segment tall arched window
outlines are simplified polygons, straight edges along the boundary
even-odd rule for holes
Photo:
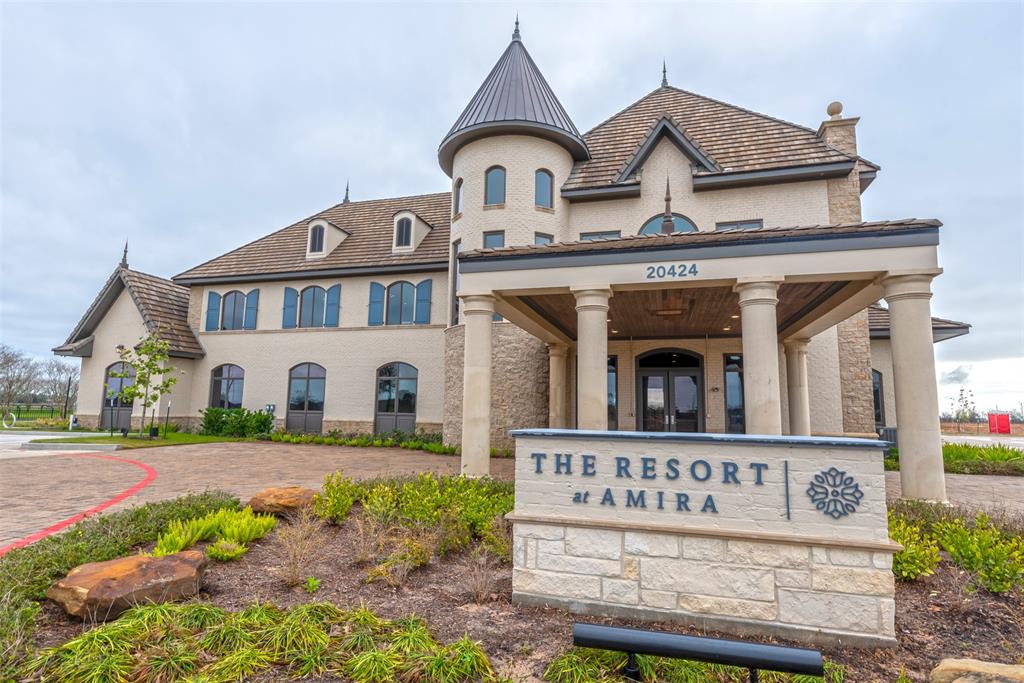
[[[241,292],[237,291],[232,291],[223,296],[221,323],[221,329],[226,330],[235,330],[244,328],[244,324],[246,301],[245,295]]]
[[[123,400],[120,395],[122,389],[135,383],[135,370],[131,365],[123,362],[116,362],[106,369],[104,386],[102,414],[100,418],[101,429],[130,429],[131,415],[133,407],[132,402]]]
[[[383,433],[398,431],[410,433],[415,432],[418,373],[416,368],[406,363],[394,362],[381,366],[377,373],[377,387],[375,411],[375,433]]]
[[[324,321],[326,298],[326,292],[322,287],[316,286],[309,286],[302,290],[300,298],[299,327],[324,327]]]
[[[386,324],[390,325],[397,324],[413,324],[415,317],[415,287],[409,282],[400,281],[391,284],[387,289],[387,301]]]
[[[325,230],[323,225],[315,225],[310,230],[309,252],[314,253],[318,253],[324,251],[324,240]]]
[[[286,420],[286,430],[318,434],[322,430],[325,396],[326,370],[320,365],[313,363],[302,363],[292,368],[289,373],[288,398],[288,406]]]
[[[395,235],[395,247],[407,247],[411,246],[412,238],[412,222],[410,218],[401,218],[396,222]]]
[[[453,204],[452,211],[453,215],[457,215],[462,212],[463,196],[463,178],[458,178],[453,185]]]
[[[490,205],[505,204],[505,199],[506,171],[502,166],[495,166],[488,169],[485,174],[485,205]]]
[[[540,207],[549,208],[553,208],[553,175],[545,169],[538,169],[535,174],[535,205]]]
[[[871,369],[872,383],[872,391],[874,412],[874,416],[876,427],[884,427],[886,423],[884,400],[884,382],[882,373],[877,370]]]
[[[231,364],[226,364],[215,367],[211,374],[210,406],[222,408],[242,408],[242,403],[244,376],[244,371],[241,367]]]
[[[672,214],[673,228],[673,232],[694,232],[698,229],[693,222],[685,216],[678,214]],[[662,225],[664,218],[664,214],[660,214],[653,217],[646,222],[641,229],[639,234],[643,235],[660,234]]]

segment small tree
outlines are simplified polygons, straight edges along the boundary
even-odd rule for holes
[[[953,416],[956,423],[958,433],[963,430],[961,428],[963,422],[976,422],[978,417],[976,406],[973,397],[973,392],[961,386],[957,397],[954,401],[953,406]]]
[[[38,371],[38,364],[34,361],[16,349],[6,344],[0,344],[0,412],[6,414],[15,403],[30,393],[33,384]]]
[[[176,383],[175,368],[167,364],[169,357],[169,343],[159,338],[154,332],[141,339],[132,349],[119,344],[117,350],[120,360],[134,370],[134,383],[123,385],[117,395],[121,400],[130,405],[137,399],[141,401],[143,408],[142,419],[140,423],[140,435],[145,424],[147,411],[158,403],[160,398],[169,392]],[[112,373],[115,377],[128,378],[133,377],[130,371]],[[151,415],[150,428],[155,420],[155,409]]]
[[[80,373],[78,364],[54,358],[47,361],[41,365],[41,372],[37,384],[37,392],[49,403],[61,410],[62,416],[66,417],[66,410],[72,410],[76,404]]]

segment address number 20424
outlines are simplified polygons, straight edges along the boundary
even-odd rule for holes
[[[683,263],[667,265],[646,266],[646,279],[678,278],[693,277],[698,276],[698,267],[696,263],[689,264]]]

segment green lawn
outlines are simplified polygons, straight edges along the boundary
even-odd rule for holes
[[[253,439],[233,437],[203,435],[188,433],[178,433],[172,432],[157,438],[141,437],[136,434],[131,434],[127,437],[123,437],[119,434],[115,436],[96,436],[66,437],[33,440],[32,443],[70,443],[93,444],[115,444],[120,445],[122,449],[129,449],[204,443],[250,441]]]

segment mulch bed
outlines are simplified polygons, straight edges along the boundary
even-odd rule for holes
[[[240,560],[228,563],[211,562],[201,597],[229,610],[240,610],[258,600],[288,607],[316,599],[347,607],[363,603],[381,616],[392,618],[415,614],[426,619],[438,639],[448,642],[466,634],[481,642],[498,670],[518,680],[538,680],[549,662],[571,646],[571,624],[576,620],[632,626],[698,635],[729,635],[698,631],[675,624],[578,617],[562,610],[514,606],[511,602],[511,567],[504,564],[495,570],[490,599],[480,606],[473,601],[471,586],[474,562],[470,553],[450,555],[410,574],[404,585],[396,589],[379,582],[364,584],[367,567],[354,564],[355,526],[351,517],[342,527],[325,527],[317,551],[309,559],[304,573],[319,578],[322,584],[314,596],[300,588],[287,588],[273,571],[283,564],[284,554],[276,533],[257,543]],[[1016,664],[1024,652],[1024,593],[1000,596],[970,591],[968,577],[945,561],[935,576],[915,583],[897,583],[896,601],[897,648],[871,650],[823,649],[825,655],[845,666],[847,683],[875,681],[893,683],[903,668],[910,680],[925,681],[930,670],[944,657],[967,657]],[[47,602],[40,617],[36,640],[41,647],[59,644],[81,634],[83,623],[69,620],[55,604]]]

